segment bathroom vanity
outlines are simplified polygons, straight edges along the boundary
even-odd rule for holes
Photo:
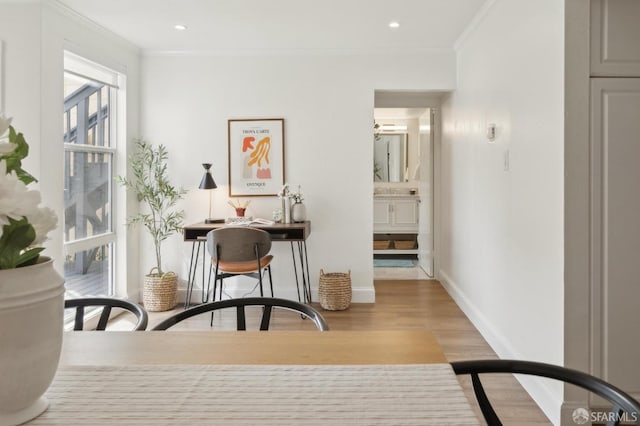
[[[417,237],[419,230],[419,211],[418,207],[420,200],[418,195],[403,193],[387,193],[383,194],[374,194],[374,233],[373,237],[374,243],[374,254],[389,254],[418,255]]]

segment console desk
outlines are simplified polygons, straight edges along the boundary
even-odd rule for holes
[[[276,223],[272,225],[253,224],[249,226],[269,232],[273,242],[290,242],[296,284],[298,295],[298,300],[305,303],[311,303],[311,289],[306,241],[311,232],[311,221],[296,223]],[[209,296],[205,291],[205,266],[207,262],[206,236],[209,231],[227,226],[233,226],[233,223],[213,223],[209,224],[202,222],[183,227],[184,242],[192,242],[192,247],[186,297],[185,308],[189,306],[197,272],[200,255],[202,259],[202,303],[207,302]],[[211,262],[209,262],[209,277],[211,274]],[[302,282],[302,293],[299,287]]]

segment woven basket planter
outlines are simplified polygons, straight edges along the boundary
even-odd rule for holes
[[[147,311],[156,312],[171,310],[175,307],[177,299],[177,275],[171,271],[163,274],[153,273],[154,267],[149,274],[145,276],[143,292],[143,305]]]
[[[322,270],[320,271],[319,288],[319,294],[320,304],[323,309],[334,311],[347,309],[350,305],[352,294],[350,271],[347,273],[326,273]]]

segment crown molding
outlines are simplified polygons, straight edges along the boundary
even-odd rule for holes
[[[42,4],[50,8],[54,11],[92,30],[113,41],[113,42],[126,49],[137,54],[141,53],[141,48],[130,41],[120,36],[104,27],[92,20],[72,9],[58,0],[41,0]]]
[[[265,48],[261,49],[255,48],[226,48],[199,50],[179,50],[143,49],[140,53],[144,56],[154,57],[158,56],[179,57],[235,56],[379,56],[434,55],[448,55],[455,54],[454,49],[430,48],[414,48],[409,47],[405,48],[297,48]]]
[[[493,6],[497,0],[486,0],[485,2],[475,15],[469,24],[455,42],[454,45],[454,51],[459,51],[469,37],[477,28],[484,19],[490,10]]]

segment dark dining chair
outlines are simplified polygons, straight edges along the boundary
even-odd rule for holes
[[[263,273],[267,271],[272,298],[274,294],[271,270],[271,263],[273,256],[269,254],[272,244],[270,233],[260,229],[243,226],[229,226],[210,231],[207,235],[207,247],[214,271],[213,301],[216,300],[217,283],[220,283],[219,300],[222,300],[223,286],[225,278],[241,275],[258,279],[261,297],[264,297],[263,280]],[[207,284],[207,295],[210,290]]]
[[[320,313],[311,306],[294,301],[285,299],[269,297],[247,297],[241,298],[229,299],[201,304],[180,312],[166,319],[155,326],[152,330],[166,330],[178,323],[186,319],[202,314],[217,311],[222,309],[235,308],[236,312],[236,316],[237,330],[246,330],[246,317],[245,308],[248,306],[255,306],[262,307],[262,313],[260,325],[260,330],[264,331],[269,329],[272,313],[276,309],[282,309],[292,311],[301,315],[311,320],[319,331],[328,331],[329,327],[325,320]]]
[[[139,305],[127,300],[107,297],[90,297],[86,298],[69,299],[65,300],[65,309],[75,309],[74,331],[80,331],[84,329],[85,308],[102,308],[99,320],[95,330],[104,331],[110,318],[113,308],[118,308],[132,313],[136,318],[136,322],[133,329],[135,331],[143,331],[147,328],[148,316],[146,310]]]
[[[591,392],[609,401],[612,405],[611,411],[606,417],[612,421],[607,422],[607,426],[619,425],[621,419],[625,418],[624,413],[627,413],[626,419],[631,420],[637,425],[640,420],[640,403],[630,395],[609,383],[601,379],[583,372],[556,365],[530,361],[514,360],[471,360],[450,363],[456,375],[470,375],[476,399],[488,426],[501,426],[502,423],[491,404],[485,391],[479,376],[480,374],[501,373],[523,374],[554,379],[575,385]]]

